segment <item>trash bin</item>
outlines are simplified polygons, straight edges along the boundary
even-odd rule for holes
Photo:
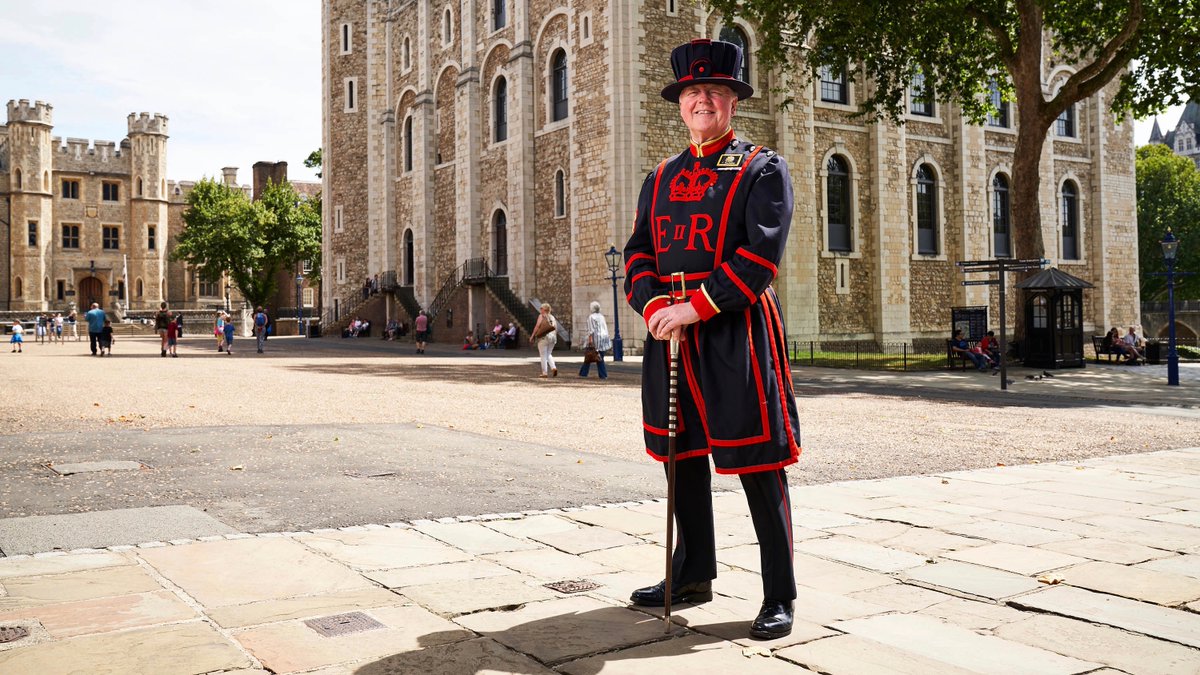
[[[318,338],[322,335],[321,331],[321,327],[320,323],[314,322],[308,324],[308,337],[313,338]]]
[[[1161,363],[1161,359],[1162,343],[1158,341],[1150,341],[1146,343],[1145,354],[1146,359],[1149,364],[1157,365]]]

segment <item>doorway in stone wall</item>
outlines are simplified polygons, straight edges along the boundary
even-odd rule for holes
[[[103,307],[104,301],[103,290],[103,284],[100,279],[93,276],[89,276],[81,280],[77,286],[77,291],[78,305],[85,311],[90,307],[92,303],[98,303]]]

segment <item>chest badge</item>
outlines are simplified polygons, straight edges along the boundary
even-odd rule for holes
[[[691,170],[684,168],[671,180],[669,197],[670,201],[700,201],[704,196],[706,191],[716,182],[717,176],[713,170],[701,167],[698,161]]]
[[[745,155],[741,153],[727,153],[719,156],[716,165],[719,170],[740,169],[744,160]]]

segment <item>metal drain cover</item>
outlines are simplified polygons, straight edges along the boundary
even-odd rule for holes
[[[14,642],[30,636],[30,632],[27,628],[19,626],[7,626],[5,627],[0,627],[0,644],[4,644]]]
[[[545,587],[565,594],[571,594],[589,591],[600,587],[600,584],[585,580],[564,580],[560,581],[544,584]]]
[[[386,628],[385,626],[360,611],[306,620],[305,624],[324,637],[334,637],[348,634]]]

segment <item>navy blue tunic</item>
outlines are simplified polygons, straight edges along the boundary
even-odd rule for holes
[[[718,473],[735,474],[778,469],[798,461],[800,434],[780,305],[771,285],[784,251],[793,209],[793,195],[785,160],[771,150],[736,139],[731,129],[725,136],[667,159],[645,179],[640,195],[633,233],[625,248],[627,301],[646,319],[670,304],[670,274],[682,271],[686,277],[686,297],[702,319],[688,328],[681,350],[677,444],[677,459],[711,454]],[[668,376],[668,343],[646,336],[643,372],[643,423],[648,454],[661,461],[667,458]]]

